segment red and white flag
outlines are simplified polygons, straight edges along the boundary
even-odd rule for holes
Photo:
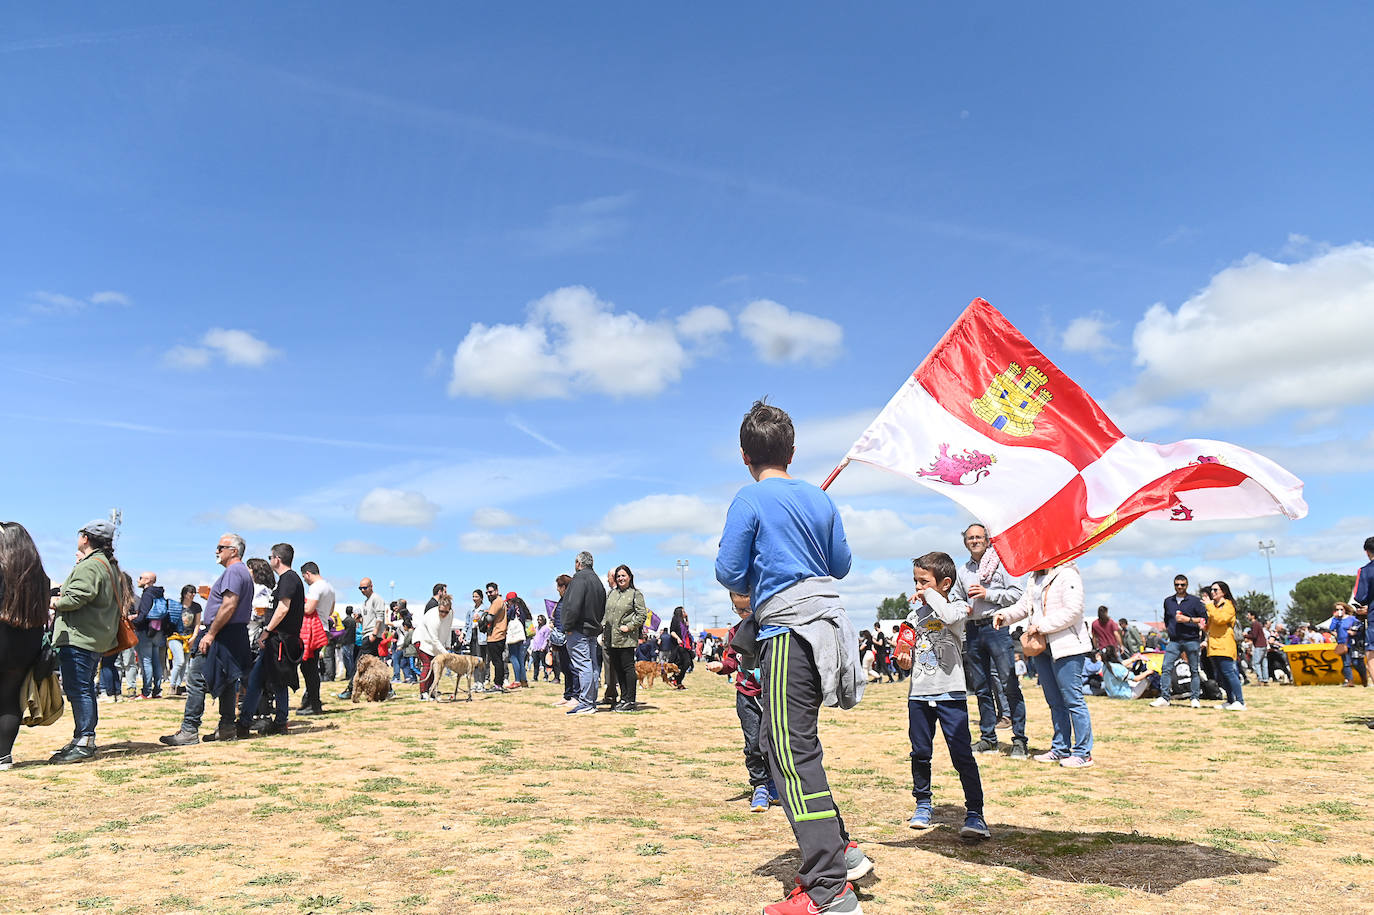
[[[907,477],[955,500],[986,524],[1008,573],[1019,575],[1074,559],[1143,516],[1183,522],[1249,518],[1281,513],[1295,520],[1307,514],[1300,480],[1267,458],[1226,442],[1194,439],[1160,445],[1127,438],[1087,393],[1055,366],[988,302],[976,298],[848,452],[837,473],[850,461],[866,463]]]

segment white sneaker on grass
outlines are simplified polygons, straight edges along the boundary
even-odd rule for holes
[[[1171,704],[1168,698],[1161,696],[1150,703],[1150,707],[1166,707]]]
[[[1201,702],[1197,699],[1192,699],[1190,702],[1190,706],[1193,708],[1201,708]]]

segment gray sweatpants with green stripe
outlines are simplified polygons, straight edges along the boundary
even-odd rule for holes
[[[818,735],[818,719],[823,691],[810,646],[791,632],[761,641],[760,661],[764,726],[760,737],[774,781],[801,852],[800,883],[818,906],[823,906],[842,893],[846,884],[844,854],[849,838],[833,798],[823,766],[823,754]]]

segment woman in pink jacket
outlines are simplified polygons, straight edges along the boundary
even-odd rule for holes
[[[1085,600],[1081,575],[1072,561],[1050,569],[1032,572],[1022,596],[1015,604],[996,614],[994,625],[998,627],[1028,619],[1026,634],[1038,633],[1046,638],[1047,650],[1027,660],[1036,665],[1039,680],[1050,709],[1054,732],[1050,751],[1033,757],[1039,762],[1057,762],[1068,769],[1093,766],[1091,721],[1083,690],[1083,668],[1093,649],[1089,629],[1084,617]]]

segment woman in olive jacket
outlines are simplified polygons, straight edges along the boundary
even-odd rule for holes
[[[613,711],[633,711],[636,707],[637,680],[634,663],[634,655],[647,614],[644,596],[634,585],[633,573],[627,565],[620,565],[612,572],[615,586],[607,595],[603,624],[610,669],[617,685],[620,702],[613,707]]]
[[[52,604],[56,615],[52,642],[58,653],[63,690],[71,706],[74,723],[73,740],[48,759],[53,763],[80,762],[95,756],[95,730],[99,718],[94,677],[102,655],[115,647],[123,587],[121,573],[113,553],[114,526],[110,521],[98,520],[88,524],[78,532],[76,563]]]

